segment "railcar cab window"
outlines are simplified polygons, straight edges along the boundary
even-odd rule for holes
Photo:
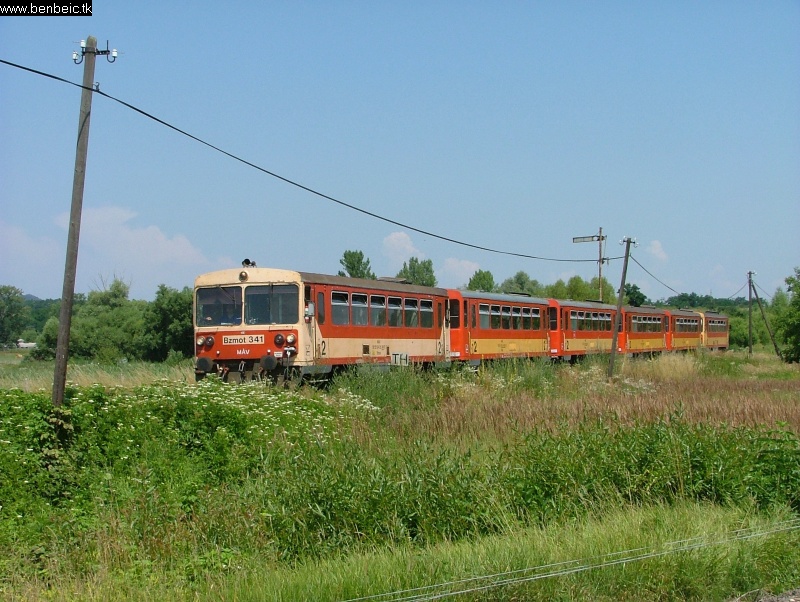
[[[299,320],[299,309],[300,299],[298,286],[294,284],[275,284],[271,285],[252,285],[245,288],[245,320],[248,325],[277,324],[296,324]]]
[[[196,307],[195,320],[197,326],[209,326],[240,325],[242,320],[242,290],[240,286],[216,286],[207,288],[199,288],[196,292]]]

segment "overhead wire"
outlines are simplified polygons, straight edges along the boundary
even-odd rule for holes
[[[269,170],[204,140],[127,102],[101,91],[99,87],[89,88],[58,76],[1,59],[1,63],[83,89],[89,90],[118,103],[164,126],[243,164],[309,193],[352,210],[396,226],[427,236],[461,246],[492,253],[542,261],[576,263],[593,263],[597,260],[556,258],[533,255],[496,249],[463,241],[431,232],[387,217],[336,198]]]
[[[595,263],[594,259],[572,259],[547,257],[502,250],[467,242],[442,235],[398,221],[341,200],[274,172],[225,150],[194,135],[129,103],[100,90],[99,87],[86,88],[82,85],[49,73],[5,60],[0,58],[0,63],[80,88],[89,90],[120,104],[133,111],[230,158],[279,180],[319,197],[365,215],[417,233],[460,246],[497,254],[541,261],[573,263]],[[631,255],[630,258],[652,278],[676,294],[681,294],[655,276]],[[600,260],[607,262],[624,258],[620,257],[605,257]]]
[[[413,588],[348,599],[344,602],[414,602],[429,601],[467,594],[472,594],[493,589],[547,578],[564,576],[580,572],[605,568],[664,556],[675,553],[691,551],[800,529],[800,519],[795,518],[773,524],[769,529],[763,530],[755,527],[735,530],[727,533],[715,540],[709,541],[703,537],[697,537],[665,543],[659,548],[650,549],[643,547],[610,553],[578,560],[570,560],[510,571],[468,578]]]
[[[630,253],[630,259],[634,261],[638,266],[655,280],[671,291],[677,295],[681,294],[680,293],[659,279],[655,276],[648,270]]]

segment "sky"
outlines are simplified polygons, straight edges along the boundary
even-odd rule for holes
[[[160,284],[182,290],[203,272],[238,266],[247,257],[260,266],[335,274],[345,250],[361,250],[378,276],[394,276],[411,257],[432,261],[439,286],[464,287],[476,270],[490,270],[497,284],[521,271],[543,284],[598,276],[598,243],[573,243],[573,237],[605,234],[603,276],[619,287],[626,236],[636,240],[626,279],[655,301],[683,292],[745,298],[748,271],[768,299],[800,263],[800,1],[680,1],[425,1],[169,2],[96,0],[91,17],[0,17],[0,59],[81,84],[84,66],[74,64],[72,54],[89,35],[120,52],[114,64],[98,56],[94,78],[102,91],[244,161],[239,161],[97,93],[93,98],[75,292],[106,289],[116,277],[130,285],[130,298],[152,300]],[[75,86],[0,63],[0,282],[41,298],[60,298],[63,285],[81,91]]]

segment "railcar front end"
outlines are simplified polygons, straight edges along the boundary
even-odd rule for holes
[[[195,281],[194,296],[195,364],[196,379],[200,379],[210,373],[216,373],[227,381],[233,374],[240,380],[263,378],[294,378],[299,369],[312,363],[311,328],[306,318],[302,278],[298,272],[247,266],[240,270],[234,269],[217,271],[199,276]]]

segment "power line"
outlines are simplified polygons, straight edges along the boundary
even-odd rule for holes
[[[441,235],[397,221],[338,199],[271,171],[212,144],[173,125],[131,104],[101,91],[97,86],[90,90],[115,102],[214,150],[261,172],[314,195],[360,213],[402,228],[454,244],[483,251],[510,256],[543,261],[574,263],[594,263],[595,260],[554,258],[500,250],[466,242]],[[0,63],[39,75],[80,88],[85,87],[60,77],[8,61],[0,59]]]
[[[655,280],[671,291],[677,295],[681,294],[680,293],[659,279],[655,276],[642,265],[635,257],[631,255],[630,258],[643,270]]]
[[[671,554],[690,551],[732,543],[800,529],[800,519],[790,519],[773,524],[770,529],[762,530],[755,527],[736,530],[724,534],[718,539],[709,541],[702,537],[697,537],[667,543],[658,548],[638,548],[610,553],[578,560],[570,560],[499,573],[467,578],[431,585],[349,599],[345,602],[417,602],[435,600],[494,589],[552,577],[559,577],[590,570],[601,569],[632,562],[661,557]]]

